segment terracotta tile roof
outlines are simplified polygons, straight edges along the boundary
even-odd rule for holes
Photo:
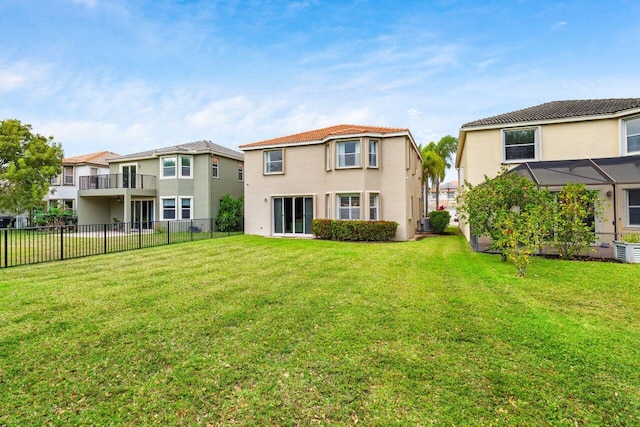
[[[613,114],[632,109],[640,108],[640,98],[616,98],[612,99],[599,99],[577,100],[554,101],[523,109],[470,122],[463,125],[462,129],[480,126],[485,126],[562,119]]]
[[[202,140],[193,142],[144,151],[117,157],[112,160],[117,161],[135,158],[139,158],[156,157],[167,154],[191,152],[196,153],[210,153],[225,157],[243,160],[243,153],[236,151],[209,141]]]
[[[407,128],[394,128],[370,126],[365,126],[349,124],[342,124],[334,126],[271,139],[242,145],[241,144],[240,149],[283,144],[291,144],[309,142],[321,141],[328,137],[337,136],[367,134],[387,134],[409,132]]]
[[[107,160],[113,158],[121,156],[116,153],[108,151],[102,151],[100,152],[87,154],[70,157],[63,159],[63,164],[94,164],[99,165],[108,166]]]

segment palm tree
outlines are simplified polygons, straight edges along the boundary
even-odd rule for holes
[[[444,162],[444,166],[439,175],[435,175],[432,183],[435,187],[436,195],[436,206],[439,206],[440,183],[445,177],[446,171],[452,167],[451,161],[453,160],[453,155],[457,152],[458,139],[449,135],[446,135],[439,140],[438,143],[430,142],[428,146],[442,158]]]
[[[430,144],[424,147],[420,146],[421,155],[423,156],[422,169],[423,201],[424,205],[423,209],[424,213],[424,217],[426,217],[428,212],[428,199],[430,184],[433,185],[440,176],[444,176],[446,162],[433,148],[434,143],[432,141]]]

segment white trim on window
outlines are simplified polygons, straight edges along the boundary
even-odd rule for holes
[[[367,192],[367,206],[368,212],[367,219],[371,221],[376,221],[380,220],[380,194],[377,192]]]
[[[186,179],[193,179],[193,156],[185,156],[181,155],[178,156],[179,160],[179,178]],[[188,164],[185,165],[185,160],[188,160]]]
[[[177,156],[167,156],[159,158],[160,175],[160,179],[173,179],[177,177],[177,171],[178,165],[177,160]],[[173,164],[170,163],[173,162]]]
[[[534,127],[514,128],[501,129],[500,133],[501,137],[501,154],[503,163],[520,163],[528,161],[536,161],[541,159],[541,130],[539,126]],[[507,139],[512,139],[507,146]],[[516,141],[517,138],[521,141]]]
[[[211,160],[212,168],[212,178],[219,178],[219,159],[214,157],[213,156]]]
[[[179,213],[179,219],[183,220],[188,219],[193,219],[193,197],[179,197],[179,207],[178,205]]]
[[[370,139],[367,144],[368,148],[367,165],[368,168],[379,168],[380,152],[380,141],[376,139]]]
[[[634,155],[640,153],[640,116],[637,116],[621,119],[621,139],[622,155]],[[630,139],[632,144],[632,149],[630,149]]]
[[[177,219],[177,212],[176,197],[160,197],[160,210],[161,220],[173,220]]]
[[[63,182],[62,180],[63,185],[67,186],[71,186],[75,185],[75,178],[74,180],[75,171],[73,166],[63,166]]]
[[[336,169],[360,168],[361,164],[360,147],[361,141],[357,139],[353,140],[336,141]]]
[[[267,175],[284,174],[284,149],[280,148],[279,149],[265,150],[264,153],[264,174]]]
[[[325,144],[325,170],[328,171],[332,170],[332,163],[331,152],[332,150],[330,142],[329,142]]]
[[[337,195],[336,199],[337,201],[337,205],[336,209],[337,213],[337,218],[340,220],[360,220],[362,217],[361,209],[362,210],[362,193],[342,193]]]
[[[243,180],[244,182],[244,165],[240,163],[238,163],[238,180],[242,182]]]

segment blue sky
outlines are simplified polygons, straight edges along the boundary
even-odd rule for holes
[[[456,136],[462,123],[554,100],[640,96],[640,4],[636,1],[383,1],[349,0],[247,1],[2,0],[0,8],[0,119],[15,118],[33,125],[33,130],[61,142],[67,156],[109,150],[123,154],[203,139],[236,149],[242,144],[341,123],[409,128],[419,144],[450,134]]]

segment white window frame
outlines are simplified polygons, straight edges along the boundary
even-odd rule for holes
[[[160,208],[161,220],[174,220],[178,219],[178,209],[176,197],[161,197],[160,200]],[[173,210],[174,214],[174,218],[169,218],[165,217],[165,206],[164,202],[168,200],[172,200],[174,204]]]
[[[283,148],[277,149],[264,150],[264,175],[275,175],[284,174],[284,161],[285,161],[284,157],[285,153]],[[271,153],[275,153],[280,152],[281,160],[270,160]],[[279,162],[280,170],[272,170]]]
[[[331,152],[332,148],[330,143],[325,144],[325,170],[328,171],[332,170],[332,165]]]
[[[179,219],[183,220],[186,219],[193,219],[193,197],[178,197],[178,204],[177,208],[179,211],[179,216],[178,214]],[[184,208],[183,207],[182,202],[186,200],[190,201],[189,202],[189,208],[188,206],[189,213],[186,217],[183,213]]]
[[[368,212],[367,216],[369,221],[380,221],[380,193],[376,192],[367,192]],[[371,218],[371,210],[375,208],[375,218]],[[375,204],[370,203],[373,196],[375,199]]]
[[[362,217],[362,193],[339,193],[336,198],[337,204],[336,209],[336,213],[337,219],[342,220],[360,220]],[[342,207],[342,198],[346,197],[349,201],[349,206],[346,208]],[[348,217],[342,217],[343,209],[347,209],[348,209]],[[358,197],[358,205],[356,206],[353,205],[353,198]],[[357,211],[357,217],[353,214]]]
[[[628,122],[637,120],[640,121],[640,116],[636,116],[627,118],[621,120],[621,130],[622,140],[621,142],[623,155],[634,155],[640,153],[640,149],[632,151],[629,150],[629,145],[628,141],[629,137],[636,136],[640,136],[640,133],[635,133],[629,134],[628,129]]]
[[[219,178],[219,159],[217,158],[212,158],[212,162],[211,160],[212,166],[212,178]]]
[[[367,159],[368,165],[367,163],[368,168],[379,168],[380,161],[379,157],[380,149],[380,140],[376,139],[370,139],[368,142],[368,152]],[[374,155],[375,162],[370,161]],[[374,151],[372,151],[372,147],[374,147]]]
[[[537,161],[541,159],[541,130],[539,126],[534,127],[512,128],[501,129],[500,133],[501,137],[501,154],[503,163],[521,163],[529,161]],[[532,145],[534,149],[534,156],[530,158],[507,159],[506,151],[506,134],[510,132],[516,132],[519,131],[534,131],[534,139],[533,143],[527,145],[531,146]]]
[[[640,205],[631,205],[630,203],[630,199],[631,191],[640,192],[640,188],[630,188],[626,190],[626,198],[625,202],[626,206],[626,217],[627,215],[626,225],[633,227],[640,226],[640,223],[631,223],[631,209],[640,209]]]
[[[62,184],[66,186],[71,186],[75,185],[75,168],[72,166],[63,166],[62,178]],[[66,173],[68,169],[72,170],[70,175]],[[67,178],[70,178],[70,182],[67,181]]]
[[[325,199],[325,209],[326,219],[331,219],[332,217],[331,200],[333,199],[332,197],[332,193],[327,193]]]
[[[51,178],[50,185],[54,185],[57,186],[61,185],[62,179],[62,175],[60,174],[58,174]]]
[[[336,169],[346,169],[361,168],[361,141],[358,139],[351,139],[353,140],[336,141],[335,145],[336,147]],[[347,144],[355,144],[355,152],[351,153],[341,152],[346,145]],[[346,165],[346,156],[353,156],[355,165]]]
[[[186,179],[192,179],[193,177],[193,156],[185,156],[181,155],[177,157],[179,161],[177,166],[178,170],[179,178]],[[183,166],[182,162],[185,158],[189,160],[188,170],[189,174],[184,174],[183,171]]]
[[[177,177],[178,171],[178,160],[177,156],[164,156],[166,157],[162,157],[159,159],[160,165],[160,179],[174,179]],[[165,166],[164,162],[167,160],[172,160],[174,163],[174,173],[171,175],[166,175],[165,172]]]

